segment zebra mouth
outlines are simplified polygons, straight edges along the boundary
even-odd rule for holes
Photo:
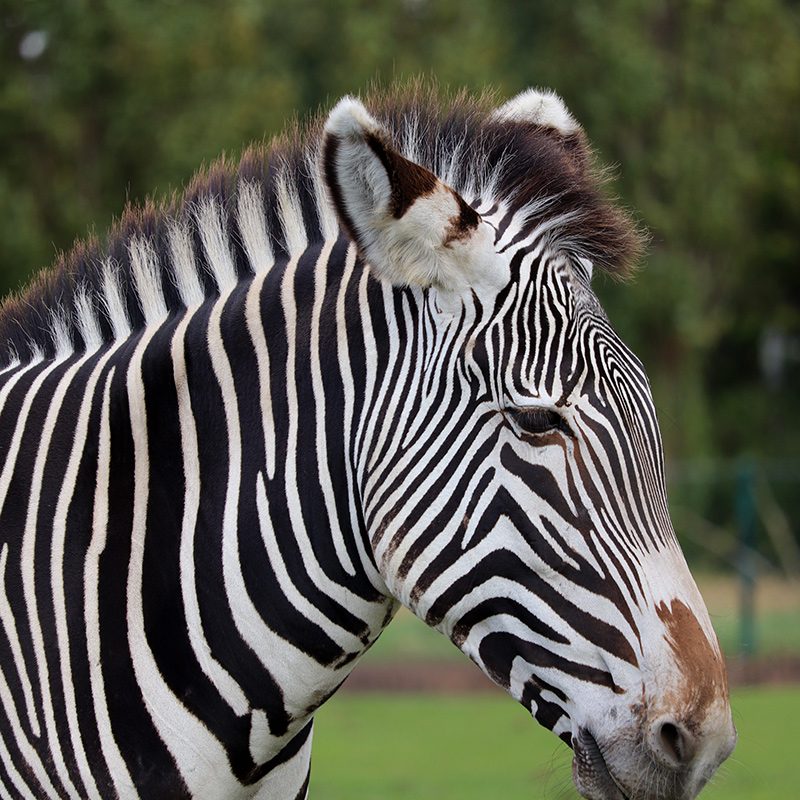
[[[586,728],[580,728],[577,735],[572,740],[574,755],[572,769],[574,783],[579,792],[588,800],[630,800],[629,796],[623,791],[611,773],[606,762],[599,745],[593,735]]]

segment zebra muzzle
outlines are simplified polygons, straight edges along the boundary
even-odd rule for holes
[[[588,729],[580,727],[577,736],[573,736],[572,744],[574,753],[572,770],[573,774],[573,780],[579,792],[588,800],[629,800],[612,775],[597,741]]]

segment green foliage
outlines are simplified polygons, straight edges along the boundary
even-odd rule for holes
[[[462,696],[396,696],[339,694],[317,714],[310,794],[318,800],[382,800],[428,798],[468,800],[489,797],[526,800],[578,798],[570,779],[570,751],[550,733],[539,727],[509,698],[498,695]],[[735,753],[701,795],[704,800],[788,800],[797,796],[797,769],[794,751],[800,727],[800,689],[743,689],[732,694],[732,707],[740,739]]]
[[[564,96],[606,162],[620,166],[612,186],[653,233],[646,271],[630,287],[598,286],[612,321],[649,367],[670,456],[795,455],[800,448],[799,355],[787,361],[780,384],[768,390],[759,370],[759,350],[767,330],[793,339],[800,352],[800,80],[800,11],[787,0],[655,0],[579,0],[575,3],[435,0],[341,0],[335,3],[264,0],[134,2],[130,0],[68,0],[60,4],[33,0],[0,6],[0,293],[14,288],[93,226],[101,233],[127,201],[182,186],[197,166],[226,150],[235,154],[249,141],[279,132],[296,111],[302,115],[373,82],[427,74],[446,86],[495,87],[506,96],[529,85],[550,85]],[[30,31],[45,31],[48,45],[37,58],[22,58],[23,44]]]

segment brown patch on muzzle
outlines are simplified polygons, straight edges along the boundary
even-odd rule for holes
[[[674,599],[669,607],[662,601],[655,610],[668,630],[667,640],[675,656],[677,664],[684,678],[683,692],[676,699],[676,706],[680,706],[686,724],[701,723],[709,706],[722,695],[727,702],[728,696],[728,686],[726,669],[719,652],[713,648],[695,615],[681,600]]]

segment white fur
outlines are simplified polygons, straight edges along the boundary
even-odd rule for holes
[[[399,220],[393,216],[390,209],[392,186],[385,168],[367,141],[368,135],[377,136],[389,149],[387,133],[357,100],[346,96],[332,111],[324,131],[338,139],[334,169],[346,215],[353,225],[365,257],[377,276],[395,285],[433,286],[450,292],[461,292],[469,288],[499,288],[509,280],[508,265],[495,253],[492,229],[484,223],[464,239],[452,239],[449,234],[461,215],[455,192],[438,179],[432,192],[417,199]],[[406,151],[413,150],[413,135],[405,136]]]
[[[348,214],[361,233],[362,227],[369,231],[379,220],[388,216],[391,197],[391,187],[387,173],[377,156],[367,144],[366,137],[371,134],[385,141],[385,133],[381,127],[359,102],[350,97],[344,97],[332,111],[325,125],[325,133],[336,136],[339,141],[335,169]]]
[[[498,287],[505,284],[510,276],[503,259],[495,253],[493,230],[483,221],[467,239],[443,243],[443,235],[449,228],[452,220],[458,218],[459,208],[453,193],[441,183],[432,194],[418,199],[400,220],[392,219],[377,232],[373,251],[380,254],[379,261],[389,267],[382,272],[394,284],[405,284],[435,287],[453,292],[461,292],[471,288]]]
[[[383,132],[382,126],[372,117],[360,101],[348,94],[340,100],[330,113],[324,128],[325,133],[333,134],[343,139],[362,140],[366,132],[381,136]]]
[[[184,305],[189,308],[202,304],[205,298],[204,291],[198,276],[191,235],[186,226],[176,221],[170,223],[168,227],[168,241],[174,282]]]
[[[198,228],[205,253],[219,292],[223,294],[237,283],[237,276],[232,255],[231,255],[224,217],[224,212],[215,199],[208,197],[200,201],[196,214]]]
[[[147,324],[157,323],[167,317],[167,308],[161,284],[157,255],[150,240],[137,235],[132,237],[128,245],[128,249],[131,262],[131,270],[135,285],[137,296]]]
[[[61,360],[69,356],[74,350],[70,336],[68,324],[64,313],[61,309],[57,309],[50,312],[49,332],[54,346],[56,360]]]
[[[519,122],[530,122],[541,126],[555,129],[565,136],[578,132],[581,128],[579,124],[568,110],[562,99],[553,90],[528,89],[508,101],[493,112],[493,116],[496,120]]]
[[[76,287],[74,304],[75,308],[74,318],[87,352],[92,352],[100,348],[102,344],[102,336],[94,305],[93,299],[85,284],[81,283]]]
[[[243,244],[252,270],[256,273],[267,271],[274,262],[274,257],[268,234],[263,202],[262,190],[258,184],[248,181],[244,181],[239,184],[237,200],[237,211],[238,225]]]
[[[281,226],[283,230],[288,252],[293,253],[303,252],[308,247],[308,239],[296,186],[293,181],[287,180],[287,173],[285,169],[279,173],[276,183],[276,195]]]
[[[111,325],[115,340],[119,341],[126,338],[130,335],[131,330],[123,293],[119,281],[118,268],[115,262],[110,258],[103,261],[102,274],[103,288],[101,298]]]

